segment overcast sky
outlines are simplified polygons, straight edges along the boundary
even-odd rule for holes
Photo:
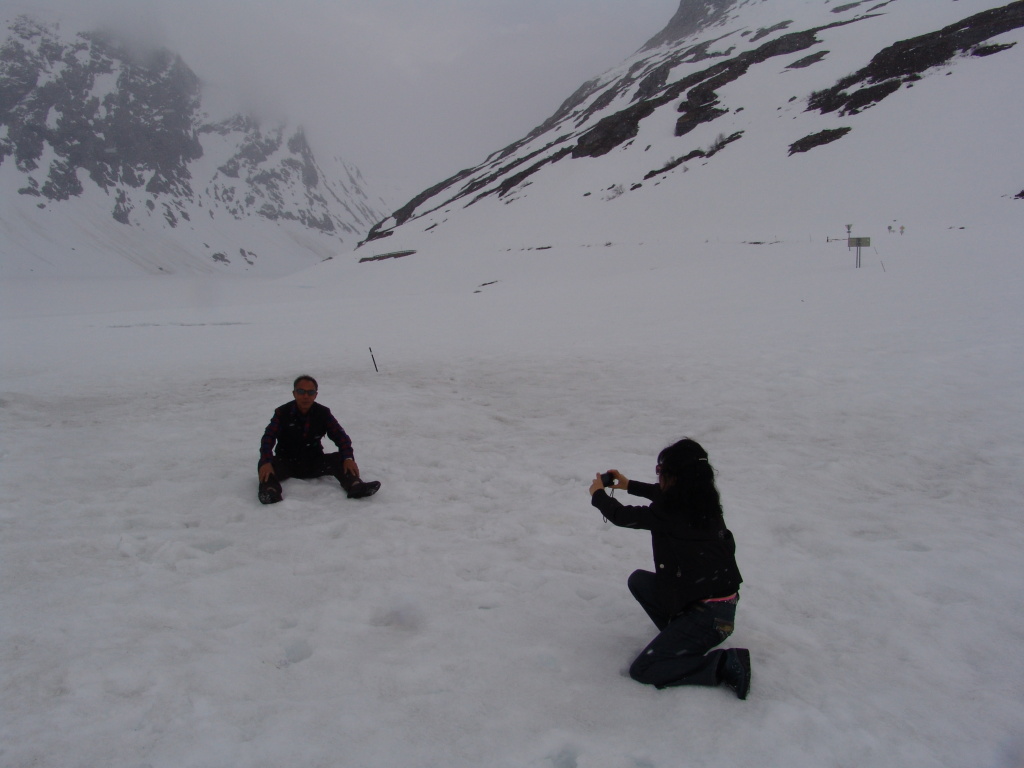
[[[3,21],[20,12],[34,13],[49,21],[62,18],[64,31],[78,31],[114,21],[144,41],[165,45],[178,52],[207,85],[212,96],[231,99],[242,108],[304,124],[317,152],[339,154],[360,167],[369,180],[387,190],[395,205],[519,138],[548,117],[583,82],[620,63],[666,25],[678,7],[678,0],[166,0],[0,0]]]

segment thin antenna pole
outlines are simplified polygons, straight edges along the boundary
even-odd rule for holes
[[[379,369],[378,369],[372,349],[372,347],[368,347],[371,355],[371,359],[373,362],[375,370],[375,372],[379,373]]]

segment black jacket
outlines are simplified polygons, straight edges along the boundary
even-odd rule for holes
[[[259,465],[269,462],[274,455],[295,462],[309,462],[324,455],[322,441],[326,435],[338,447],[342,460],[354,457],[350,438],[331,413],[330,409],[318,403],[313,403],[309,411],[303,416],[294,400],[277,408],[265,431],[261,444]]]
[[[630,480],[627,489],[628,493],[653,501],[650,506],[625,506],[602,490],[594,492],[592,502],[608,520],[617,526],[651,531],[653,555],[659,594],[665,610],[674,615],[695,601],[732,595],[737,592],[742,579],[735,560],[735,540],[721,520],[719,526],[708,529],[699,529],[692,526],[683,513],[668,507],[659,486]]]

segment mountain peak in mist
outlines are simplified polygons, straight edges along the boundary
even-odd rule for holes
[[[129,42],[124,35],[103,31],[64,36],[57,29],[24,16],[15,19],[0,50],[0,128],[0,181],[19,213],[4,220],[8,252],[3,255],[6,269],[15,261],[32,271],[32,259],[75,261],[86,270],[90,252],[115,251],[148,271],[248,269],[289,271],[352,246],[380,216],[381,204],[370,195],[358,169],[341,161],[320,164],[301,129],[264,125],[243,114],[213,122],[204,106],[202,82],[181,57],[166,48]],[[45,238],[32,234],[45,229]]]
[[[661,45],[685,39],[724,19],[729,9],[736,5],[738,0],[681,0],[678,9],[666,27],[643,46],[643,50],[655,48]]]

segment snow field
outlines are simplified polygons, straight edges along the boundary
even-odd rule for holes
[[[845,247],[824,243],[652,245],[462,254],[429,249],[405,259],[361,265],[343,257],[282,281],[244,280],[194,291],[176,281],[95,281],[85,297],[56,282],[7,284],[2,320],[0,564],[3,583],[2,762],[6,765],[216,766],[347,765],[667,766],[681,764],[1011,766],[1021,755],[1014,735],[1022,714],[1019,610],[1022,470],[1020,260],[995,234],[940,231],[884,238],[859,272]],[[614,466],[632,478],[651,479],[657,450],[684,434],[700,440],[712,455],[745,582],[732,644],[752,649],[755,685],[746,703],[714,688],[658,691],[631,682],[624,671],[654,631],[624,585],[630,571],[651,566],[648,536],[605,524],[586,498],[592,474]],[[265,422],[303,370],[318,376],[322,397],[352,436],[363,475],[384,482],[372,500],[348,501],[330,479],[286,482],[284,503],[264,508],[255,499],[256,449]]]

